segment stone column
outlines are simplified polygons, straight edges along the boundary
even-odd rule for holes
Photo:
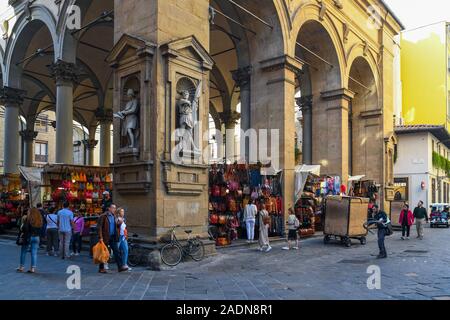
[[[83,143],[88,152],[88,165],[90,166],[94,166],[94,155],[95,147],[97,146],[98,142],[98,140],[92,139],[86,139],[88,140],[83,140]]]
[[[19,155],[19,106],[23,104],[24,97],[26,93],[25,91],[5,86],[0,91],[0,103],[5,106],[4,147],[4,173],[18,173]]]
[[[245,132],[251,128],[251,76],[252,68],[251,66],[247,66],[232,72],[232,76],[234,81],[236,82],[236,86],[240,88],[241,115],[241,130]],[[245,157],[240,156],[248,162],[249,158],[249,146],[246,142],[245,147]],[[245,143],[245,141],[241,141],[241,143]]]
[[[113,113],[111,109],[99,108],[96,111],[96,117],[100,124],[100,166],[110,166],[111,162],[111,128],[113,117]]]
[[[235,127],[240,117],[242,115],[235,111],[230,112],[222,113],[222,118],[225,125],[225,158],[233,163],[236,159],[235,134]]]
[[[326,158],[327,162],[324,166],[325,168],[324,173],[332,175],[339,175],[341,178],[341,183],[347,185],[349,173],[349,168],[348,164],[349,158],[349,141],[348,128],[349,108],[351,101],[354,97],[354,93],[347,89],[340,89],[321,93],[321,97],[324,102],[326,107],[327,129],[326,137],[323,135],[323,140],[327,145],[327,154]]]
[[[20,136],[21,136],[24,142],[24,165],[27,167],[32,167],[34,162],[34,141],[36,138],[38,134],[39,133],[31,129],[27,129],[20,132]]]
[[[302,128],[303,132],[302,155],[303,164],[311,165],[313,156],[312,155],[312,132],[313,134],[312,127],[313,127],[312,120],[312,107],[313,95],[302,97],[297,100],[297,104],[300,106],[302,113],[303,119]]]
[[[76,66],[77,65],[60,60],[49,66],[56,83],[56,163],[73,164],[73,83],[77,80],[76,71]]]

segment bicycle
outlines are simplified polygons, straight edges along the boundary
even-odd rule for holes
[[[185,232],[188,236],[187,242],[184,246],[180,243],[176,237],[175,233],[175,229],[181,227],[178,225],[172,227],[171,233],[171,237],[170,242],[164,245],[161,249],[161,260],[167,265],[172,267],[177,265],[181,262],[184,257],[189,256],[195,261],[200,261],[204,258],[205,251],[203,242],[197,238],[192,239],[191,236],[192,230],[185,230]]]
[[[142,263],[143,257],[143,256],[142,252],[144,248],[140,245],[134,242],[133,239],[139,238],[137,234],[132,235],[134,236],[128,238],[127,240],[128,244],[128,265],[132,267],[135,267]]]

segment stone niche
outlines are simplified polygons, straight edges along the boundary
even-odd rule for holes
[[[182,196],[195,196],[207,192],[208,175],[207,166],[200,151],[205,147],[202,138],[204,129],[206,130],[209,105],[208,98],[208,89],[209,73],[214,63],[211,57],[194,36],[185,38],[168,43],[161,47],[161,52],[165,60],[165,88],[166,104],[165,108],[166,120],[164,155],[164,160],[162,161],[163,179],[168,194]],[[186,142],[190,147],[182,148],[175,131],[180,128],[181,117],[180,112],[180,105],[183,100],[192,108],[192,118],[193,128],[191,134],[192,142]]]
[[[126,108],[129,101],[128,93],[130,89],[134,92],[137,101],[136,116],[133,120],[136,129],[133,130],[134,136],[133,140],[127,136],[127,126],[124,120],[118,117],[114,117],[114,178],[115,192],[127,194],[132,193],[147,193],[151,190],[153,161],[152,154],[152,142],[150,136],[150,126],[148,125],[155,116],[155,111],[152,107],[152,68],[156,45],[140,38],[124,34],[116,44],[107,58],[108,62],[114,70],[114,113],[118,114]]]

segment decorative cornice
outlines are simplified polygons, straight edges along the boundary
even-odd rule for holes
[[[297,74],[302,70],[303,64],[301,61],[288,55],[284,55],[274,58],[273,58],[266,60],[260,62],[261,68],[264,72],[270,72],[277,71],[283,69],[287,69]]]
[[[239,112],[233,111],[229,111],[220,113],[220,117],[225,125],[226,128],[234,128],[234,127],[237,123],[237,121],[241,118],[241,114]]]
[[[26,94],[26,91],[9,87],[5,86],[2,88],[0,88],[0,103],[7,107],[10,106],[16,106],[22,105]]]
[[[303,96],[299,98],[296,98],[296,102],[297,104],[303,112],[307,112],[311,110],[313,105],[313,95],[309,95],[307,96]]]
[[[231,70],[233,80],[234,80],[237,86],[237,87],[241,88],[241,90],[244,88],[249,88],[250,84],[252,70],[252,66],[248,66],[232,71]]]
[[[355,94],[354,92],[350,90],[345,88],[340,88],[342,89],[333,90],[325,92],[321,92],[321,98],[328,101],[330,100],[334,100],[343,99],[349,101],[350,101],[354,98]]]
[[[57,62],[51,64],[49,67],[51,73],[54,78],[57,85],[67,84],[71,84],[78,81],[78,72],[79,70],[77,66],[73,63],[66,62],[62,60],[58,60]]]
[[[38,132],[33,130],[24,130],[19,132],[20,136],[22,137],[25,142],[31,142],[35,140],[38,134]]]

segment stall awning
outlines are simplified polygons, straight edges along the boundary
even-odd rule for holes
[[[300,198],[303,191],[309,174],[315,175],[316,176],[320,176],[320,172],[321,166],[319,165],[300,165],[302,166],[297,166],[295,169],[295,196],[294,203],[296,203],[299,198]]]
[[[365,175],[360,175],[356,176],[349,176],[348,182],[349,180],[349,182],[354,181],[360,181],[363,177],[364,179]]]
[[[278,170],[272,167],[262,167],[260,170],[260,174],[263,176],[274,176],[279,175],[277,174],[283,170],[278,169]]]
[[[24,179],[28,181],[29,190],[30,206],[35,207],[41,200],[41,175],[44,169],[40,168],[30,167],[19,166],[19,169]]]

